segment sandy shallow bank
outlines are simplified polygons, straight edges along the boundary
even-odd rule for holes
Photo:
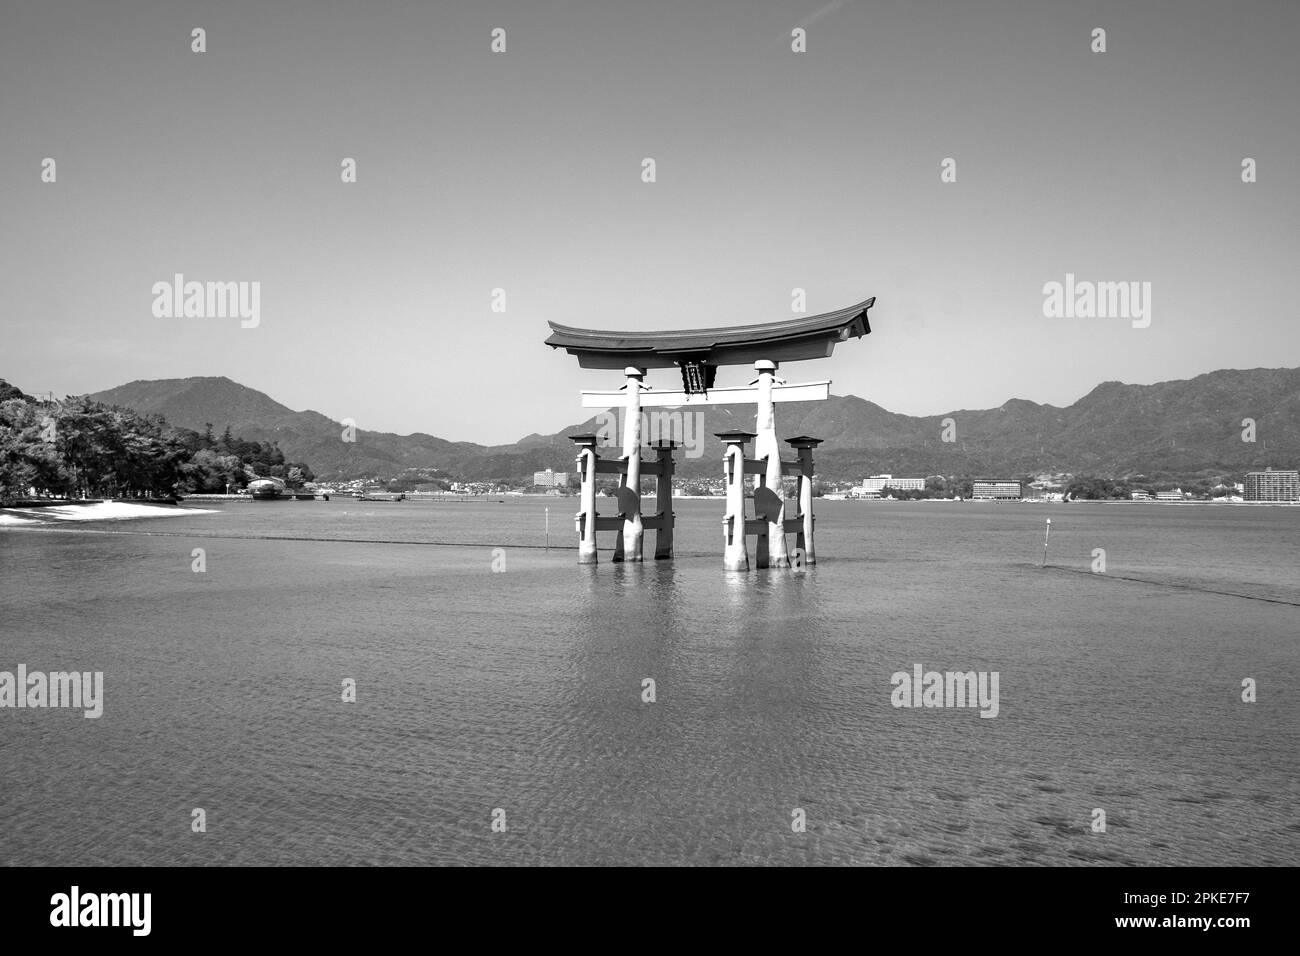
[[[157,505],[129,502],[108,501],[81,504],[77,503],[29,508],[11,508],[0,510],[0,526],[8,526],[63,522],[115,520],[137,518],[177,517],[183,514],[212,513],[213,509],[182,509],[168,505]]]

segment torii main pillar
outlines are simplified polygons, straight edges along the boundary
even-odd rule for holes
[[[616,542],[613,561],[639,562],[643,561],[643,543],[644,529],[641,512],[640,476],[641,470],[641,393],[646,369],[628,366],[624,371],[627,380],[624,388],[626,392],[623,456],[627,466],[620,479],[618,500],[624,523]]]
[[[791,567],[785,537],[785,499],[782,476],[782,466],[776,432],[773,393],[777,363],[769,360],[759,360],[754,364],[759,376],[757,382],[755,458],[766,463],[762,483],[755,493],[755,505],[760,517],[765,518],[768,525],[766,534],[760,534],[759,546],[762,551],[766,544],[765,552],[758,555],[758,567]]]

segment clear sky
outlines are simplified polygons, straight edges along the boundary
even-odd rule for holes
[[[377,429],[499,444],[582,420],[578,388],[616,388],[622,381],[544,347],[548,321],[631,330],[787,319],[794,287],[806,288],[810,314],[877,296],[870,337],[841,346],[832,361],[784,366],[788,380],[833,378],[834,388],[912,415],[999,405],[1011,397],[1068,405],[1101,381],[1156,382],[1223,368],[1300,366],[1295,280],[1300,250],[1300,4],[1293,2],[944,2],[529,0],[464,2],[5,2],[0,29],[0,375],[29,392],[88,393],[134,380],[222,374],[284,402]],[[152,285],[179,272],[193,280],[261,282],[260,326],[244,330],[237,319],[154,318]],[[1043,286],[1070,272],[1082,280],[1151,282],[1151,326],[1139,329],[1124,319],[1044,318]],[[807,53],[791,52],[791,29],[806,26]],[[341,183],[342,158],[357,159],[358,182]],[[1258,182],[1241,182],[1242,158],[1256,159]],[[207,53],[191,52],[192,28],[206,29]],[[43,158],[56,159],[57,182],[41,182]],[[955,159],[957,182],[940,182],[943,159]],[[496,287],[507,290],[505,314],[489,310]],[[506,29],[506,53],[490,51],[495,27]],[[657,182],[641,182],[644,157],[655,159]],[[1095,27],[1106,29],[1106,53],[1091,52]]]

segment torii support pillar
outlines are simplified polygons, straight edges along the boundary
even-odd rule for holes
[[[651,444],[657,455],[656,497],[657,513],[655,517],[656,537],[655,560],[671,559],[673,555],[673,537],[675,517],[672,502],[672,482],[675,468],[673,453],[678,443],[671,440],[661,440]]]
[[[641,459],[641,407],[640,394],[646,369],[628,366],[624,371],[627,379],[625,386],[626,409],[624,426],[623,457],[627,466],[621,478],[618,499],[623,519],[623,526],[617,536],[613,561],[641,562],[643,558],[643,539],[644,529],[641,512],[640,471]]]
[[[580,510],[575,517],[579,540],[579,564],[597,564],[596,521],[596,492],[597,456],[595,451],[597,436],[592,434],[570,436],[580,450],[576,460],[577,469],[581,477]]]
[[[758,567],[787,568],[791,566],[785,538],[785,512],[781,457],[776,435],[772,389],[776,382],[775,375],[778,365],[774,361],[760,360],[754,363],[759,375],[756,420],[755,458],[765,462],[765,470],[755,497],[756,507],[768,521],[766,534],[760,533],[758,544]],[[765,500],[760,501],[761,488],[767,488],[771,495],[762,495]]]
[[[798,526],[796,546],[802,553],[804,565],[812,565],[816,563],[814,542],[813,487],[813,451],[823,440],[803,436],[786,440],[798,453]]]
[[[726,489],[726,513],[723,519],[724,545],[724,569],[730,571],[749,571],[749,564],[746,540],[744,485],[745,471],[745,444],[755,437],[754,433],[737,431],[716,433],[717,437],[725,443],[724,462],[724,477]]]

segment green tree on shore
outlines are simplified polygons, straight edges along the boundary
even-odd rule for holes
[[[274,468],[298,485],[315,477],[306,463],[287,463],[275,443],[245,442],[231,435],[228,426],[220,439],[215,438],[209,425],[203,433],[171,427],[159,416],[143,416],[127,409],[107,406],[81,395],[58,402],[39,402],[0,380],[0,503],[10,503],[32,495],[66,497],[140,497],[167,496],[180,492],[219,492],[248,483],[247,464],[251,461],[263,468],[256,473],[263,476]]]

